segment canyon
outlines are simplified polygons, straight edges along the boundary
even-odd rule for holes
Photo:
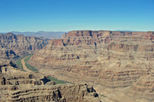
[[[154,102],[153,94],[154,96],[154,32],[139,32],[117,31],[106,31],[108,30],[96,31],[84,30],[82,31],[71,31],[62,35],[62,38],[58,39],[54,39],[50,40],[37,37],[29,37],[21,35],[16,35],[12,33],[4,34],[0,35],[0,94],[0,101],[3,102],[71,102],[137,102]],[[16,60],[19,60],[21,66],[16,66]],[[60,83],[56,80],[60,80],[63,82]],[[33,67],[34,68],[38,71],[34,71]],[[23,69],[20,68],[22,65]]]
[[[96,90],[102,97],[103,102],[123,102],[125,98],[125,102],[150,102],[154,101],[153,97],[154,93],[154,79],[153,75],[154,69],[154,32],[136,32],[114,31],[90,31],[72,31],[67,33],[63,35],[61,39],[50,40],[48,45],[42,49],[36,52],[31,58],[29,62],[32,65],[37,67],[40,73],[54,76],[59,79],[65,80],[74,83],[80,83],[84,82],[94,86]]]
[[[85,84],[87,83],[78,83],[78,84],[61,81],[50,76],[45,76],[47,75],[38,72],[34,72],[32,69],[35,67],[28,65],[25,59],[31,56],[36,51],[41,49],[47,45],[48,41],[49,40],[37,37],[31,37],[20,35],[16,35],[12,33],[8,33],[6,34],[0,34],[0,48],[1,46],[0,53],[0,102],[101,102],[101,101],[98,94],[95,89],[90,85]],[[19,67],[16,62],[17,61],[18,61],[19,59]]]

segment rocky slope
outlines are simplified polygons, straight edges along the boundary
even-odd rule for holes
[[[154,93],[152,90],[154,89],[153,75],[154,69],[154,32],[129,32],[107,31],[72,31],[67,34],[63,35],[63,39],[51,40],[46,47],[34,54],[30,61],[32,65],[39,67],[40,72],[54,75],[57,77],[73,82],[86,82],[94,84],[94,85],[108,88],[112,90],[114,88],[126,88],[126,90],[118,91],[126,96],[132,97],[132,93],[135,93],[133,97],[132,101],[137,102],[137,99],[141,97],[147,99],[145,102],[149,102],[154,101],[152,97],[151,97]],[[128,92],[129,89],[129,95],[124,92]],[[99,88],[97,89],[101,92]],[[113,99],[111,102],[114,102]],[[121,101],[114,101],[119,102]],[[134,91],[135,88],[135,92]]]
[[[45,77],[39,73],[33,73],[25,72],[18,70],[13,67],[9,65],[1,65],[0,68],[0,101],[3,102],[100,102],[100,101],[99,97],[94,88],[89,86],[85,84],[71,84],[59,85],[51,84],[51,82],[45,83],[44,82]]]
[[[14,58],[28,54],[30,54],[34,52],[36,50],[42,49],[47,43],[47,40],[41,38],[33,37],[28,37],[21,35],[15,35],[12,33],[8,33],[6,34],[0,34],[0,58],[3,59],[9,59]]]

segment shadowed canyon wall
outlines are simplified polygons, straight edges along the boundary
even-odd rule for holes
[[[45,45],[46,47],[47,41],[48,40],[36,37],[29,37],[21,35],[15,35],[12,33],[8,33],[6,34],[0,34],[0,58],[3,59],[7,59],[16,58],[20,56],[20,57],[25,55],[33,53],[36,50],[42,49]]]

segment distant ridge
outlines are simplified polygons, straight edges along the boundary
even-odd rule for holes
[[[19,35],[17,34],[22,34],[26,36],[30,36],[41,37],[51,39],[56,39],[61,38],[62,34],[66,33],[64,32],[49,32],[45,31],[31,32],[24,32],[13,31],[11,32],[15,34]]]

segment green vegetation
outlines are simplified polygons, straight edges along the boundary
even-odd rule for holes
[[[24,70],[22,65],[21,60],[23,58],[19,58],[16,62],[17,67],[22,70]]]
[[[27,68],[35,72],[38,72],[37,68],[34,67],[29,64],[28,62],[32,55],[28,55],[30,56],[26,56],[24,59],[25,64]]]
[[[29,55],[25,57],[24,56],[24,60],[26,67],[34,72],[38,72],[37,68],[35,68],[35,67],[30,65],[28,62],[32,56],[33,55]],[[61,80],[59,80],[51,76],[48,76],[47,78],[48,80],[56,82],[56,84],[64,84],[68,83],[68,82]],[[21,58],[17,60],[16,63],[17,67],[18,67],[22,70],[24,70],[21,62],[22,58]]]
[[[68,82],[61,80],[59,80],[51,76],[48,76],[48,79],[52,81],[56,82],[56,84],[64,84],[68,83]]]

